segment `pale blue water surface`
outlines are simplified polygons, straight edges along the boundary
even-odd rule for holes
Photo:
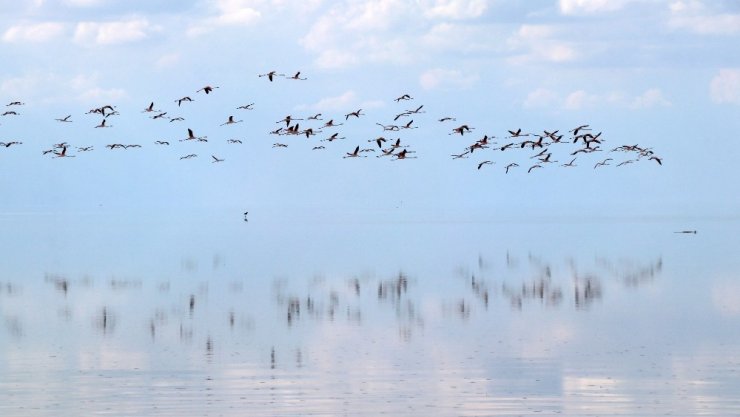
[[[278,213],[250,213],[246,222],[239,211],[123,214],[102,210],[85,213],[7,213],[0,216],[0,414],[4,416],[89,416],[398,415],[481,416],[740,415],[740,233],[735,219],[492,219],[496,216],[421,219],[398,212],[347,215],[283,216]],[[673,233],[688,228],[697,234]]]

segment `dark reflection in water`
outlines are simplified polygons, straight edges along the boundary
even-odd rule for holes
[[[168,335],[172,324],[176,324],[178,340],[190,344],[197,328],[217,327],[222,319],[231,333],[247,328],[257,315],[261,317],[261,325],[270,328],[281,325],[289,329],[303,322],[330,323],[338,322],[361,326],[368,322],[373,326],[386,322],[392,317],[401,339],[407,340],[429,320],[423,315],[430,312],[429,303],[436,303],[442,316],[448,313],[467,321],[473,314],[484,315],[492,308],[504,304],[517,311],[536,305],[552,309],[571,307],[577,310],[587,309],[605,296],[607,286],[639,287],[659,277],[662,270],[662,258],[650,262],[618,261],[598,257],[589,268],[580,268],[573,259],[567,259],[563,269],[529,253],[523,263],[507,252],[503,269],[493,268],[495,262],[478,255],[475,271],[461,265],[443,281],[412,278],[403,270],[388,278],[356,277],[331,280],[323,276],[308,278],[281,278],[272,280],[272,307],[244,293],[245,281],[230,281],[223,291],[231,298],[238,297],[239,303],[226,305],[217,298],[209,297],[209,282],[194,283],[190,289],[178,285],[174,293],[172,280],[151,285],[140,280],[110,279],[104,287],[88,276],[72,278],[60,273],[46,273],[44,279],[62,299],[61,310],[65,319],[81,318],[76,312],[84,310],[74,304],[101,300],[100,306],[90,313],[95,328],[103,335],[115,333],[119,322],[126,322],[130,330],[135,332],[137,327],[127,316],[136,316],[147,310],[151,311],[140,328],[154,342],[170,342]],[[6,318],[6,328],[15,338],[23,335],[21,317]],[[2,283],[4,297],[20,297],[19,284]],[[208,355],[213,356],[214,335],[209,334],[205,342]],[[124,302],[109,305],[102,301],[120,294]],[[276,310],[278,315],[265,315],[267,308]],[[184,291],[185,302],[181,305],[177,300]],[[305,289],[303,293],[294,289],[301,284]],[[220,265],[221,257],[216,256],[214,264]],[[275,352],[273,346],[271,353],[273,367]],[[304,361],[298,348],[298,362]]]
[[[731,415],[740,413],[740,361],[739,310],[732,305],[740,300],[737,270],[704,260],[705,280],[688,280],[680,252],[669,248],[626,255],[562,255],[509,249],[487,250],[456,258],[434,251],[415,261],[379,268],[306,267],[303,272],[263,274],[244,269],[229,252],[173,258],[173,266],[146,277],[127,270],[95,275],[85,270],[48,269],[42,276],[0,281],[0,376],[0,416],[84,415],[106,414],[148,416],[203,415],[591,415]]]

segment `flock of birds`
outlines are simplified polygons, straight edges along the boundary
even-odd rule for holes
[[[596,132],[586,123],[562,133],[558,130],[535,132],[525,132],[520,128],[508,130],[506,135],[500,137],[483,134],[461,146],[460,151],[449,155],[453,159],[474,159],[478,170],[498,164],[506,174],[515,169],[526,169],[527,174],[551,165],[569,168],[584,163],[596,169],[612,165],[620,167],[646,160],[662,165],[662,159],[649,147],[636,144],[626,144],[607,148],[605,138],[600,131]],[[289,114],[275,121],[276,128],[265,133],[279,138],[272,144],[272,148],[286,148],[292,145],[287,137],[304,137],[309,140],[312,151],[320,151],[339,146],[333,142],[346,142],[348,138],[341,133],[342,126],[348,126],[367,115],[362,108],[332,117],[326,117],[321,113],[298,117]],[[426,113],[423,103],[400,111],[388,123],[374,122],[379,132],[378,136],[363,139],[344,149],[343,158],[366,158],[372,154],[377,158],[387,158],[393,160],[415,159],[417,152],[409,146],[410,139],[401,135],[418,128],[416,116]],[[65,141],[59,141],[42,150],[42,154],[55,158],[70,158],[95,149],[95,145],[73,145]],[[171,146],[178,142],[204,143],[209,141],[208,136],[196,134],[194,127],[178,127],[179,137],[165,139],[159,138],[150,142],[155,146]],[[121,114],[115,105],[106,104],[89,110],[84,114],[98,117],[98,122],[90,127],[97,129],[113,128],[113,119]],[[161,123],[177,123],[188,122],[183,116],[175,116],[173,111],[158,108],[153,101],[140,111],[153,121]],[[467,123],[456,125],[457,118],[443,115],[435,120],[441,125],[452,124],[457,126],[440,129],[448,135],[464,138],[474,136],[475,127]],[[257,76],[274,82],[281,78],[288,80],[305,81],[300,71],[292,75],[271,71]],[[12,101],[5,106],[7,110],[0,114],[0,119],[21,116],[22,101]],[[122,150],[142,147],[142,144],[113,142],[103,146],[110,150]],[[186,95],[172,101],[178,110],[197,101],[192,96]],[[191,160],[199,157],[200,148],[195,151],[191,148],[179,154],[179,160]],[[225,116],[219,126],[235,125],[245,121],[230,114]],[[219,86],[206,85],[194,92],[199,95],[212,95]],[[402,94],[394,99],[396,105],[415,100],[410,94]],[[6,148],[23,145],[21,140],[0,141],[0,146]],[[255,102],[234,107],[237,112],[254,110]],[[73,116],[69,114],[54,120],[61,124],[74,123]],[[225,158],[211,152],[209,162],[222,163]],[[230,145],[241,145],[244,141],[233,137],[225,140]],[[602,156],[585,159],[593,154]]]

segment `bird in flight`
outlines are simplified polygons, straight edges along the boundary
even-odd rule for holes
[[[649,156],[649,160],[654,160],[660,165],[662,165],[662,158],[660,158],[655,156],[651,156],[650,158]]]
[[[414,159],[417,157],[414,157],[408,156],[408,153],[412,153],[415,151],[409,151],[406,149],[404,149],[398,153],[394,155],[396,157],[395,160],[406,159]]]
[[[578,136],[580,131],[585,130],[583,131],[591,130],[589,125],[587,124],[585,125],[581,125],[569,131],[574,134],[572,135],[574,136]]]
[[[141,112],[146,112],[144,113],[151,112],[159,112],[159,110],[155,110],[154,107],[154,102],[152,102]]]
[[[253,107],[255,103],[249,103],[251,104],[243,105],[242,105],[236,108],[236,109],[253,110]]]
[[[242,120],[234,120],[234,116],[232,116],[230,115],[225,123],[221,124],[221,126],[225,125],[238,123],[244,121]]]
[[[600,162],[598,162],[594,165],[594,169],[598,168],[597,167],[609,165],[608,161],[610,161],[613,159],[611,158],[606,158],[606,159]]]
[[[538,168],[542,168],[542,165],[538,164],[536,164],[532,166],[528,169],[528,173],[529,173],[534,169]]]
[[[516,163],[509,163],[505,168],[505,173],[508,174],[510,168],[514,167],[518,167],[519,165]]]
[[[62,118],[56,118],[55,120],[59,122],[72,122],[72,120],[68,120],[71,118],[71,115],[68,115]]]
[[[359,145],[358,145],[353,152],[347,152],[345,156],[342,158],[349,158],[360,157],[364,157],[364,155],[360,155],[359,152],[360,148]]]
[[[273,81],[275,76],[286,76],[283,74],[279,74],[274,70],[267,73],[257,75],[260,77],[267,77],[270,82],[272,82]]]
[[[187,129],[188,133],[188,137],[186,139],[182,139],[181,141],[194,140],[202,140],[208,138],[205,136],[201,137],[195,136],[194,131],[190,128]]]
[[[294,75],[290,77],[286,77],[287,79],[298,80],[305,80],[308,78],[301,78],[300,76],[301,72],[299,71],[294,74]]]
[[[178,103],[178,107],[180,107],[183,102],[191,102],[194,100],[188,96],[186,96],[176,100],[174,101]]]
[[[66,144],[65,146],[63,146],[61,151],[57,152],[55,152],[55,157],[74,157],[74,155],[68,155],[66,154],[67,148]]]
[[[342,123],[334,123],[334,120],[332,119],[328,120],[330,121],[325,122],[325,124],[321,127],[334,127],[339,126],[344,124]]]
[[[454,128],[451,134],[460,134],[462,137],[466,131],[469,132],[474,129],[465,124],[455,128]]]
[[[519,127],[516,131],[508,130],[511,136],[510,137],[514,138],[522,136],[529,136],[529,134],[527,133],[522,133],[522,129],[520,128]]]
[[[345,137],[341,137],[337,136],[340,134],[337,132],[326,138],[321,140],[322,141],[326,141],[331,142],[335,140],[338,140],[345,139]]]
[[[197,157],[197,154],[190,154],[180,157],[180,160],[187,159],[189,159]]]
[[[560,165],[563,167],[575,167],[575,161],[577,158],[578,157],[574,158],[568,163],[564,164]]]
[[[408,94],[403,94],[394,100],[394,101],[399,102],[403,100],[412,100],[413,98]]]
[[[360,115],[364,115],[364,113],[361,113],[362,109],[359,109],[356,111],[345,114],[345,120],[348,120],[349,117],[352,116],[359,118]]]
[[[478,170],[480,170],[482,166],[492,164],[490,165],[494,164],[494,162],[489,160],[485,160],[485,161],[480,162],[477,167]]]
[[[220,159],[213,155],[212,156],[213,160],[212,163],[223,162],[224,160],[225,159]]]
[[[207,85],[200,89],[195,92],[200,92],[202,91],[208,94],[214,90],[212,89],[216,89],[220,87],[216,86],[213,86]]]

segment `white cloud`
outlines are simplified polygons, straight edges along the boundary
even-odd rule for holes
[[[578,58],[579,54],[571,44],[554,39],[557,32],[552,26],[546,25],[531,25],[525,24],[520,27],[516,34],[508,39],[507,43],[512,50],[518,51],[522,50],[526,52],[514,55],[507,60],[511,64],[524,64],[543,61],[547,62],[560,63],[572,61]]]
[[[105,102],[119,100],[127,97],[128,96],[125,90],[120,88],[112,88],[106,89],[98,87],[95,87],[81,92],[77,97],[84,102]]]
[[[410,7],[408,3],[402,0],[365,0],[367,1],[354,3],[342,12],[339,13],[335,16],[341,18],[345,27],[352,30],[358,30],[362,31],[371,30],[386,30],[390,28],[395,21],[401,20],[403,16],[407,15]]]
[[[727,35],[740,33],[740,14],[720,13],[716,13],[711,10],[702,2],[695,0],[684,0],[672,2],[669,6],[670,13],[669,26],[678,29],[684,29],[697,34],[710,35]]]
[[[173,53],[164,55],[157,59],[154,66],[158,69],[163,69],[170,68],[176,65],[180,62],[181,55],[177,53]]]
[[[350,67],[359,62],[360,58],[356,55],[352,53],[335,49],[326,49],[328,50],[321,51],[315,60],[316,66],[323,69],[342,68]]]
[[[44,95],[38,93],[42,90],[48,89],[58,82],[58,77],[49,73],[37,73],[31,73],[16,77],[4,79],[0,85],[0,92],[14,97],[19,96],[33,98]]]
[[[452,70],[439,68],[435,68],[424,72],[420,77],[419,81],[421,86],[425,89],[428,90],[440,88],[469,88],[477,82],[480,77],[476,74],[466,74],[458,70]]]
[[[262,14],[256,6],[256,2],[251,0],[217,0],[215,3],[215,14],[206,18],[191,26],[187,31],[188,36],[198,36],[212,31],[221,27],[247,25],[253,24],[261,18]]]
[[[598,101],[598,97],[596,95],[590,94],[583,90],[578,90],[569,94],[566,98],[564,103],[565,109],[576,110],[589,106],[589,107],[593,105]]]
[[[405,28],[415,25],[414,19],[418,19],[413,3],[400,0],[368,0],[356,2],[346,2],[335,4],[327,11],[316,19],[307,33],[298,41],[306,50],[317,54],[315,64],[322,68],[340,68],[354,66],[364,63],[375,63],[382,62],[405,63],[410,61],[415,54],[414,46],[417,41],[415,34]]]
[[[79,43],[85,44],[108,45],[118,44],[139,41],[148,37],[150,33],[159,29],[158,27],[151,25],[147,19],[143,18],[130,18],[125,20],[105,22],[81,22],[77,24],[74,36],[74,40]]]
[[[349,90],[338,96],[324,98],[309,107],[317,110],[326,111],[333,110],[331,111],[343,110],[357,103],[357,95],[353,90]]]
[[[95,74],[90,75],[80,74],[69,80],[66,84],[76,98],[81,101],[91,103],[106,102],[125,98],[128,96],[125,90],[121,88],[104,88],[99,85],[99,75]]]
[[[584,90],[577,90],[567,95],[562,106],[569,110],[577,110],[605,105],[618,106],[624,106],[627,101],[623,92],[612,92],[601,94],[596,94],[587,92]]]
[[[672,103],[667,99],[665,98],[660,89],[652,88],[645,91],[642,95],[638,96],[633,99],[630,107],[637,109],[643,109],[657,107],[662,107],[671,106]]]
[[[50,72],[33,72],[16,77],[4,79],[0,85],[0,93],[14,97],[22,97],[26,100],[38,102],[69,102],[70,98],[85,102],[93,102],[115,100],[127,97],[126,91],[120,88],[102,87],[100,81],[100,76],[96,74],[79,74],[70,78],[66,76]]]
[[[562,106],[566,109],[571,110],[578,110],[598,107],[627,108],[636,110],[671,106],[672,104],[663,94],[661,90],[657,88],[651,88],[640,94],[635,96],[619,91],[614,91],[603,93],[592,93],[582,89],[577,90],[568,94],[562,102]],[[547,99],[552,97],[545,96]]]
[[[490,0],[343,0],[332,3],[313,19],[311,27],[298,42],[305,50],[316,55],[315,65],[325,68],[343,68],[371,63],[387,63],[405,65],[423,59],[430,60],[448,52],[463,53],[490,51],[499,47],[497,42],[491,42],[491,26],[466,24],[465,19],[472,19],[482,16],[489,6]]]
[[[12,26],[5,31],[2,37],[2,41],[11,43],[16,42],[44,42],[52,40],[61,36],[66,32],[66,28],[64,24],[56,22],[45,22],[39,23],[20,24]]]
[[[556,93],[551,90],[546,89],[542,88],[539,88],[529,93],[523,103],[523,106],[527,108],[549,107],[556,103],[558,98]]]
[[[498,42],[490,42],[492,35],[492,28],[487,26],[469,25],[457,23],[444,22],[433,25],[425,34],[420,37],[420,43],[431,50],[438,52],[451,51],[458,53],[461,52],[489,52],[502,49]]]
[[[421,3],[425,7],[424,14],[427,17],[434,18],[461,19],[476,18],[481,16],[487,8],[488,4],[487,0],[428,0]]]
[[[611,12],[621,9],[632,0],[559,0],[559,8],[562,14],[567,15],[571,15],[594,14],[598,13]]]
[[[740,68],[734,68],[732,69],[721,69],[717,75],[710,81],[710,95],[712,100],[717,103],[731,103],[740,104]]]
[[[63,4],[74,7],[92,7],[102,5],[107,0],[63,0]]]
[[[349,109],[361,108],[366,110],[385,106],[385,102],[381,100],[368,100],[360,101],[354,90],[349,90],[337,96],[326,97],[311,105],[303,105],[296,107],[300,110],[309,109],[321,111],[346,111]]]

